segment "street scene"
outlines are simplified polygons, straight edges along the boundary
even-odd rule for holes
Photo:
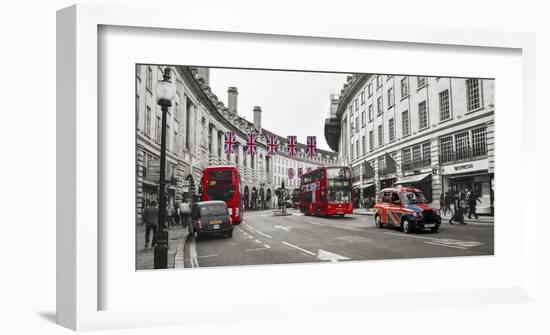
[[[335,73],[258,70],[136,64],[136,270],[380,260],[433,257],[494,255],[494,79],[457,78],[358,73]]]

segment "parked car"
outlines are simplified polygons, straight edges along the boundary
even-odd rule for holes
[[[226,203],[223,201],[215,200],[217,201],[203,201],[193,204],[191,210],[191,221],[188,229],[191,235],[195,235],[198,240],[206,234],[217,235],[224,235],[228,237],[232,237],[233,227],[231,216],[229,214]]]
[[[417,229],[430,229],[433,233],[437,232],[441,223],[441,217],[438,209],[431,206],[427,201],[425,197],[419,189],[408,187],[401,187],[397,188],[389,188],[381,190],[378,196],[374,209],[375,224],[378,228],[382,228],[387,225],[399,227],[406,233],[410,233]]]

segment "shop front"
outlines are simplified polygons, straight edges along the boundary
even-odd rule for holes
[[[376,197],[376,193],[375,186],[374,182],[369,182],[367,183],[362,185],[361,188],[363,203],[363,207],[368,209],[374,207]]]
[[[445,193],[449,191],[453,194],[459,194],[459,196],[464,197],[468,189],[473,191],[480,201],[477,202],[477,213],[480,214],[494,215],[494,173],[489,172],[489,167],[487,159],[445,166],[442,167],[443,187]]]
[[[395,177],[391,177],[393,178],[380,179],[380,189],[388,188],[393,187],[396,181],[396,179]]]
[[[397,185],[416,188],[422,191],[422,192],[430,204],[433,200],[432,179],[432,173],[419,173],[415,174],[401,177],[394,184]]]

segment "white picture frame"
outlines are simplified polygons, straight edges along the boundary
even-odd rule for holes
[[[135,27],[154,29],[201,31],[277,36],[282,39],[298,36],[304,39],[334,39],[353,43],[370,42],[417,44],[458,48],[492,48],[496,50],[514,50],[521,53],[521,116],[526,125],[534,118],[535,66],[535,38],[533,34],[441,28],[430,28],[368,23],[348,23],[335,18],[331,23],[311,20],[308,24],[290,21],[283,25],[276,19],[249,20],[236,14],[230,19],[219,16],[206,21],[199,15],[186,16],[183,21],[177,11],[154,8],[134,8],[88,5],[76,5],[60,10],[57,15],[57,285],[57,323],[75,330],[105,329],[183,324],[210,321],[197,311],[152,313],[138,305],[132,309],[119,308],[102,310],[99,302],[101,279],[99,261],[105,255],[98,242],[100,214],[98,208],[98,193],[100,152],[98,146],[102,125],[98,120],[98,101],[103,98],[98,93],[98,34],[100,26]],[[428,291],[409,289],[377,294],[367,293],[354,296],[337,294],[329,289],[315,297],[304,295],[291,300],[268,298],[260,302],[249,299],[227,302],[221,307],[229,310],[228,314],[212,321],[245,320],[294,316],[305,308],[310,311],[308,315],[327,311],[345,314],[360,311],[364,314],[381,307],[400,305],[400,309],[433,308],[444,306],[470,306],[482,304],[527,302],[536,299],[536,260],[530,256],[536,254],[537,229],[532,225],[523,224],[518,226],[522,243],[518,248],[518,260],[512,264],[519,275],[514,284],[496,283],[492,289],[484,286],[456,289],[450,286],[443,289]],[[524,223],[537,222],[533,205],[524,200],[520,202],[517,219]],[[300,277],[319,268],[307,265],[286,267],[280,270]],[[521,148],[534,147],[534,134],[524,130],[521,137]],[[519,163],[525,167],[534,166],[534,152],[527,150]],[[527,184],[518,176],[519,194],[527,194]],[[364,267],[362,263],[354,263],[338,269],[347,271]],[[414,261],[398,264],[410,272],[415,265]],[[274,270],[270,266],[253,270],[272,274]],[[226,270],[211,269],[206,271],[222,271],[220,275],[228,274]],[[159,304],[167,303],[168,298],[159,298]],[[238,317],[228,309],[240,310]],[[191,275],[188,271],[178,275]],[[500,257],[496,248],[495,257]]]

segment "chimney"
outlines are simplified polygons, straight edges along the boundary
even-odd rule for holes
[[[253,113],[253,122],[254,126],[258,129],[261,129],[261,115],[262,111],[260,106],[254,106]]]
[[[208,85],[209,85],[209,79],[210,77],[209,68],[205,67],[198,67],[197,69],[199,78],[203,78],[205,84]]]
[[[229,113],[233,115],[237,115],[237,104],[238,92],[237,87],[229,87],[228,90],[228,107]]]

